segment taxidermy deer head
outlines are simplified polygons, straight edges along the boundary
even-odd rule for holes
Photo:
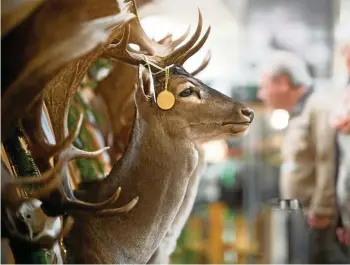
[[[110,121],[111,131],[113,138],[113,142],[108,144],[111,146],[111,157],[116,157],[124,152],[128,144],[135,115],[135,104],[133,98],[136,82],[137,84],[137,70],[134,66],[121,62],[116,61],[113,65],[113,68],[108,76],[98,84],[97,88],[95,89],[96,93],[102,97],[103,101],[106,105],[107,115]],[[210,61],[211,55],[209,51],[198,68],[191,72],[191,75],[195,76],[203,70],[207,66]],[[171,35],[168,35],[163,39],[157,42],[166,44],[171,42]],[[118,93],[118,97],[114,96]]]
[[[171,41],[171,35],[167,36],[157,43],[149,39],[142,29],[135,9],[136,19],[130,23],[130,28],[125,27],[124,37],[119,43],[110,45],[109,49],[103,55],[118,61],[116,66],[106,80],[102,81],[97,90],[103,97],[107,105],[115,138],[118,142],[113,146],[113,150],[125,151],[120,149],[127,144],[131,130],[126,128],[131,127],[134,116],[134,104],[132,101],[133,86],[136,81],[136,71],[120,62],[125,62],[132,65],[145,64],[149,62],[153,71],[158,72],[159,68],[152,65],[156,65],[162,68],[172,64],[176,65],[181,68],[185,61],[198,51],[204,44],[210,32],[210,27],[203,38],[195,45],[200,35],[202,27],[202,17],[199,11],[199,23],[196,32],[189,41],[179,48],[175,48],[188,37],[189,30],[176,41]],[[196,75],[206,67],[210,59],[210,52],[203,61],[199,68],[191,73],[192,76]],[[129,42],[138,44],[143,52],[139,53],[132,50],[128,49]],[[160,49],[158,43],[167,45],[167,49]],[[113,96],[118,88],[118,99]],[[134,34],[130,35],[136,28],[139,35]],[[152,43],[154,48],[150,48]],[[168,53],[163,52],[166,50]]]
[[[191,128],[193,133],[191,137],[201,140],[212,139],[214,133],[211,129],[215,124],[206,124],[205,119],[213,119],[217,114],[216,124],[223,125],[223,137],[227,136],[231,133],[237,133],[241,132],[244,126],[248,126],[253,117],[253,112],[246,108],[240,108],[239,112],[228,113],[227,107],[224,100],[231,101],[231,99],[220,94],[220,103],[215,106],[214,103],[219,103],[216,101],[211,101],[218,92],[210,88],[195,78],[184,69],[182,65],[203,46],[209,35],[210,31],[210,26],[201,40],[196,43],[200,36],[202,27],[202,16],[199,10],[199,22],[195,32],[188,42],[164,56],[158,54],[150,55],[146,55],[131,51],[128,47],[130,31],[130,26],[126,26],[124,37],[119,44],[112,44],[109,49],[105,52],[105,56],[134,65],[146,65],[152,74],[151,79],[155,78],[155,83],[154,90],[145,92],[148,96],[150,102],[155,102],[161,109],[171,109],[174,104],[179,105],[175,110],[188,114],[194,113],[193,120],[185,122],[180,130],[184,129],[187,131]],[[199,134],[196,133],[196,129],[191,127],[197,122],[198,128],[202,135],[204,131],[209,132],[207,136],[202,136],[198,139]],[[244,116],[246,120],[241,120],[234,124],[231,120],[240,119]],[[167,112],[167,117],[171,114]],[[215,108],[212,111],[211,107]],[[182,122],[178,119],[177,122]]]
[[[169,77],[160,76],[159,79],[155,74],[155,84],[150,80],[150,85],[140,85],[142,93],[138,91],[135,99],[137,108],[144,119],[146,114],[158,118],[162,117],[166,123],[162,124],[173,137],[185,137],[197,142],[203,142],[215,139],[241,135],[248,127],[254,118],[253,111],[245,107],[240,103],[234,101],[230,98],[209,87],[189,74],[182,67],[174,66],[170,69]],[[163,108],[158,105],[162,103],[160,96],[165,90],[175,96],[171,107],[166,111],[162,111]],[[148,76],[148,80],[154,77]],[[168,81],[166,90],[164,88]]]

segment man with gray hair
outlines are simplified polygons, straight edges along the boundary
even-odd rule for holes
[[[303,103],[305,101],[299,102],[301,98],[306,99],[310,94],[313,83],[313,81],[311,77],[306,64],[303,60],[292,53],[283,51],[279,51],[274,53],[266,63],[262,67],[261,76],[262,74],[261,87],[258,96],[262,100],[269,106],[278,109],[284,109],[288,111],[294,111],[295,106],[299,103]]]
[[[322,93],[313,93],[313,81],[306,63],[296,55],[290,52],[280,51],[274,54],[262,68],[261,81],[258,97],[271,108],[278,109],[283,109],[289,112],[290,118],[281,152],[283,161],[280,173],[280,195],[282,199],[298,199],[304,206],[310,231],[309,241],[310,245],[310,253],[309,262],[313,264],[318,263],[343,263],[342,256],[334,235],[336,215],[335,196],[335,133],[328,123],[330,111],[328,101],[329,95]]]

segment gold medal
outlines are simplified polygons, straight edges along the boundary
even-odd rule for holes
[[[160,108],[164,110],[168,110],[170,109],[174,106],[175,102],[175,98],[173,94],[167,90],[164,90],[158,95],[157,100],[157,104]]]

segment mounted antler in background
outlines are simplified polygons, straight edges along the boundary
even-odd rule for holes
[[[3,138],[19,118],[27,111],[32,102],[40,93],[48,82],[65,66],[73,60],[78,58],[106,42],[109,37],[116,38],[113,34],[115,28],[129,22],[134,17],[125,5],[121,6],[113,0],[102,1],[86,0],[54,0],[43,2],[21,23],[6,34],[2,39],[3,56],[2,61],[2,78],[2,132]],[[57,10],[61,11],[57,17]],[[17,107],[13,108],[14,101]]]
[[[1,35],[4,36],[15,27],[32,14],[32,12],[42,4],[45,0],[34,0],[30,1],[20,0],[15,1],[11,0],[3,0],[1,3]]]
[[[209,50],[201,63],[198,67],[198,68],[192,71],[191,74],[195,76],[196,75],[203,71],[208,65],[211,59],[211,53]]]
[[[42,248],[53,250],[53,254],[60,264],[63,262],[59,248],[58,241],[68,234],[72,226],[72,220],[69,218],[64,221],[59,217],[49,217],[40,209],[41,202],[35,198],[45,198],[55,190],[60,184],[60,172],[63,164],[60,161],[57,166],[40,176],[26,177],[22,179],[14,179],[2,163],[1,168],[1,175],[2,179],[1,188],[2,214],[2,239],[10,238],[11,248],[6,250],[8,252],[13,252],[17,263],[26,263],[33,260],[28,256],[31,254],[25,251],[26,248],[38,251]],[[28,188],[33,188],[33,185],[40,186],[37,190],[32,190],[28,191]],[[6,255],[11,255],[5,252],[1,252],[2,258]],[[24,192],[23,187],[27,190],[27,196]]]

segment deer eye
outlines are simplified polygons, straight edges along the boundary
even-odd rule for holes
[[[189,97],[191,94],[192,96],[193,90],[192,88],[186,88],[186,89],[182,91],[179,95],[182,97]]]

